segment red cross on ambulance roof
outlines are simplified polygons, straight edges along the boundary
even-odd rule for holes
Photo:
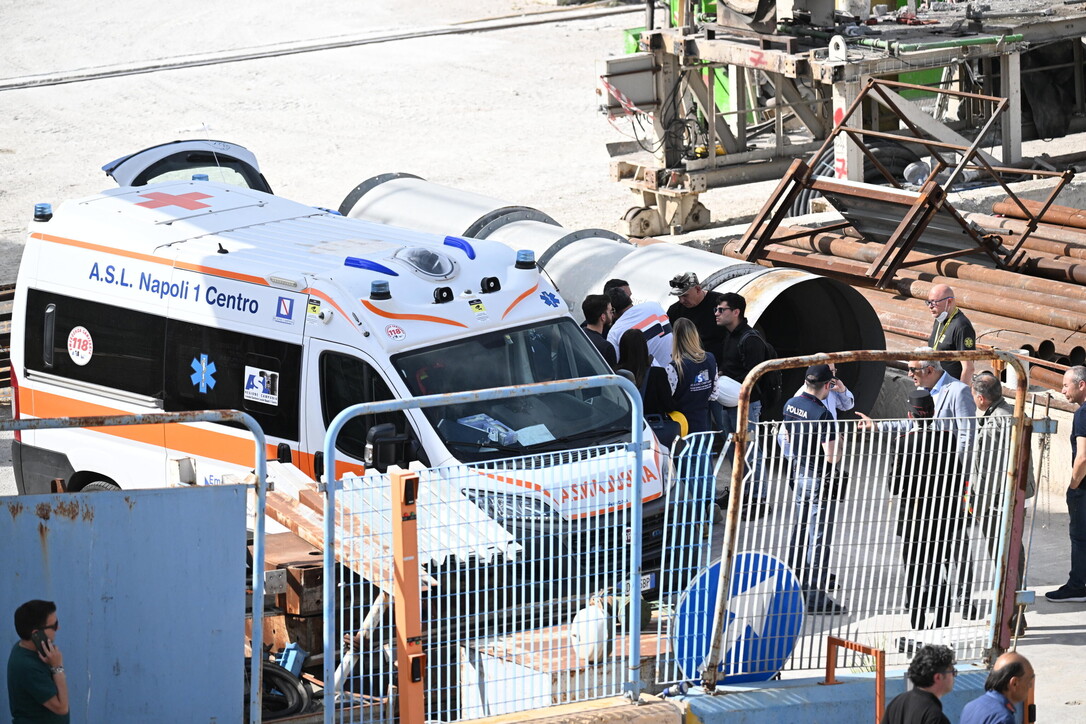
[[[178,195],[174,195],[161,192],[154,192],[138,195],[149,200],[135,205],[152,209],[160,208],[168,206],[176,206],[188,210],[193,210],[210,207],[209,204],[199,203],[200,199],[213,198],[209,195],[195,192]]]

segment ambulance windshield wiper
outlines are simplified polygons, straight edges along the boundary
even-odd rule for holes
[[[523,454],[525,451],[523,447],[515,447],[503,445],[492,441],[482,442],[468,441],[446,440],[445,444],[450,447],[455,446],[463,447],[480,450],[494,450],[519,454]]]

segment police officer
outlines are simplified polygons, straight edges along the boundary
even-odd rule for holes
[[[813,615],[847,614],[847,609],[833,600],[825,591],[831,580],[827,568],[836,504],[836,496],[829,479],[839,454],[835,421],[824,403],[836,381],[828,364],[810,366],[806,371],[804,391],[785,402],[783,413],[784,426],[793,456],[796,515],[790,542],[792,566],[796,571],[804,588],[806,608]]]

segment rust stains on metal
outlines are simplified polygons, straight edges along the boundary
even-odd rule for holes
[[[59,500],[54,507],[54,512],[58,515],[73,521],[79,517],[80,511],[80,506],[78,502],[73,500]]]
[[[134,509],[136,500],[127,494],[124,499],[130,510]]]
[[[18,518],[22,513],[25,507],[20,503],[16,502],[8,503],[8,508],[9,512],[13,519]]]
[[[84,506],[82,513],[82,520],[86,522],[90,522],[94,520],[94,509],[89,506]]]
[[[37,516],[43,520],[49,520],[51,516],[52,512],[51,506],[47,503],[39,503],[36,507],[36,512]]]

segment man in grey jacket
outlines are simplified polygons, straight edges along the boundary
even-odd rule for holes
[[[929,390],[935,403],[935,418],[943,421],[939,429],[951,429],[957,434],[959,454],[963,456],[963,462],[968,461],[971,450],[977,410],[969,387],[945,372],[937,363],[930,361],[909,362],[909,373],[916,385]],[[916,351],[932,351],[925,347]]]

